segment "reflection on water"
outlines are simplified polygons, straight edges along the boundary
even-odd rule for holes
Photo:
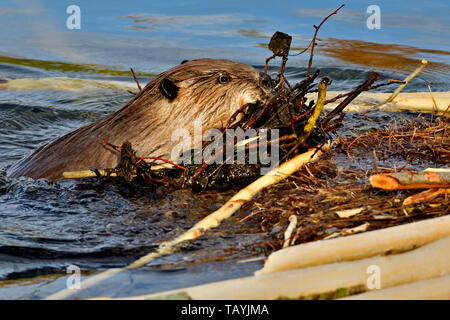
[[[308,45],[314,30],[312,26],[342,3],[326,0],[315,3],[304,2],[242,1],[119,1],[100,2],[83,0],[77,1],[82,10],[82,30],[70,31],[65,28],[67,2],[47,0],[38,1],[6,0],[0,6],[1,29],[0,37],[0,298],[41,298],[64,287],[66,278],[61,276],[68,264],[77,264],[87,273],[94,273],[103,268],[125,265],[156,247],[160,241],[174,237],[225,202],[233,192],[193,194],[182,190],[164,197],[160,193],[134,192],[97,181],[66,181],[54,182],[26,179],[8,180],[3,173],[6,168],[44,143],[116,110],[125,104],[132,95],[125,90],[136,90],[128,68],[134,68],[142,85],[156,74],[185,60],[204,57],[233,59],[248,63],[260,69],[270,52],[265,47],[273,31],[280,30],[293,35],[293,52]],[[381,73],[383,81],[390,78],[402,79],[425,58],[431,61],[423,73],[406,87],[407,91],[427,91],[425,79],[434,91],[449,91],[448,5],[443,1],[422,2],[413,0],[407,3],[379,1],[383,17],[381,30],[368,30],[365,26],[367,1],[357,0],[348,5],[326,23],[320,31],[314,66],[333,79],[331,90],[349,90],[361,83],[373,68]],[[240,258],[260,255],[264,234],[259,234],[254,225],[234,225],[245,211],[205,237],[185,245],[180,252],[160,258],[144,268],[128,272],[87,293],[84,297],[109,294],[117,296],[142,294],[248,275],[262,263],[236,264]],[[289,58],[286,74],[290,81],[295,82],[303,78],[306,69],[308,54]],[[271,70],[276,70],[277,59]],[[385,87],[378,90],[392,90]]]
[[[441,77],[448,81],[449,79],[450,65],[434,59],[444,56],[449,56],[450,52],[441,50],[422,49],[415,47],[392,44],[382,44],[357,40],[326,39],[325,41],[321,41],[318,49],[321,54],[354,64],[370,68],[388,69],[411,72],[417,68],[420,64],[421,59],[417,59],[418,56],[430,60],[425,72]]]
[[[93,63],[97,65],[108,65],[125,69],[132,67],[141,72],[157,73],[184,60],[203,57],[226,58],[238,60],[254,65],[262,64],[268,53],[258,44],[267,42],[276,29],[293,35],[293,46],[306,47],[314,31],[313,26],[342,3],[332,0],[324,0],[319,3],[258,1],[193,1],[187,2],[179,0],[164,2],[137,0],[131,2],[109,1],[107,5],[100,2],[82,0],[77,2],[81,10],[81,30],[67,30],[66,25],[66,2],[51,0],[43,0],[39,2],[31,2],[20,0],[5,0],[0,7],[2,22],[0,56],[11,56],[72,63]],[[371,2],[363,0],[356,0],[349,3],[325,23],[318,35],[327,45],[352,50],[358,45],[350,41],[333,44],[333,39],[357,40],[359,47],[376,43],[390,45],[375,52],[381,52],[385,49],[399,61],[396,65],[403,66],[402,59],[428,59],[434,62],[449,64],[449,9],[446,1],[438,0],[424,2],[416,0],[407,1],[379,1],[375,3],[381,8],[381,30],[369,30],[365,24],[369,15],[366,11]],[[321,50],[323,63],[337,65],[343,61],[358,63],[345,57],[349,54],[330,54],[330,50]],[[290,65],[305,66],[307,57],[301,56],[290,59]],[[376,67],[393,67],[392,62],[377,62]],[[398,50],[394,51],[389,49],[394,44]]]

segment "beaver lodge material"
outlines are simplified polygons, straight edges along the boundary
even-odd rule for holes
[[[163,244],[158,251],[143,258],[129,267],[140,267],[157,255],[170,252],[180,242],[197,238],[237,211],[235,218],[240,226],[257,227],[268,236],[263,249],[266,254],[285,248],[321,240],[328,240],[448,215],[450,211],[448,200],[450,185],[449,173],[445,169],[450,161],[450,123],[446,109],[441,116],[409,113],[382,127],[374,125],[386,121],[382,113],[372,112],[349,115],[343,111],[360,93],[384,86],[406,85],[410,78],[379,83],[380,74],[372,71],[367,79],[352,91],[327,100],[326,91],[332,80],[325,75],[319,80],[320,70],[311,71],[316,36],[319,29],[330,16],[337,13],[340,7],[315,27],[308,67],[303,81],[291,85],[284,76],[292,38],[286,34],[276,31],[268,46],[273,54],[266,62],[266,73],[270,59],[281,56],[281,64],[276,77],[276,94],[262,106],[246,106],[233,115],[219,137],[202,145],[202,151],[218,142],[223,142],[229,129],[255,129],[259,136],[269,129],[278,129],[279,137],[268,137],[268,146],[280,148],[280,163],[286,163],[309,150],[308,159],[319,158],[316,162],[290,167],[288,175],[263,183],[261,188],[255,187],[233,198],[206,223],[200,222],[190,230],[173,241]],[[232,163],[216,164],[191,164],[183,162],[175,163],[156,158],[148,159],[128,142],[116,147],[105,140],[105,144],[121,154],[120,161],[115,168],[98,168],[92,171],[65,174],[65,178],[96,177],[112,183],[121,183],[130,188],[171,191],[175,188],[191,188],[200,192],[206,189],[228,189],[238,186],[244,186],[261,177],[261,168],[269,166],[260,162],[256,164],[236,164],[237,151],[231,157]],[[261,140],[249,138],[245,144],[245,151],[257,148]],[[226,142],[222,148],[211,154],[212,160],[225,154]],[[444,170],[430,174],[421,171],[427,167],[444,168]],[[337,294],[320,295],[320,291],[308,298],[335,298]],[[360,287],[352,287],[344,296],[368,290]],[[330,112],[323,112],[325,106],[342,99]],[[396,187],[382,185],[389,179],[396,182]],[[245,140],[243,136],[237,135],[232,143]],[[355,124],[366,129],[352,132]],[[400,177],[397,173],[408,173],[408,178]],[[369,182],[380,181],[376,188]]]

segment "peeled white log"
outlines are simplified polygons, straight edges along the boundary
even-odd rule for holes
[[[436,218],[397,226],[334,239],[316,241],[289,247],[275,252],[270,255],[266,261],[264,268],[254,274],[262,274],[323,264],[342,261],[354,260],[377,255],[393,252],[399,252],[409,250],[444,237],[450,236],[450,216],[444,216]]]
[[[384,102],[388,99],[391,94],[389,93],[367,92],[363,92],[346,107],[344,111],[361,112],[367,111],[373,109],[373,106],[378,106],[382,104],[381,110],[393,112],[407,110],[415,112],[433,112],[435,108],[432,98],[429,92],[400,93],[392,102],[384,104]],[[438,109],[439,114],[444,113],[450,104],[450,92],[433,92],[432,94],[435,99]],[[325,105],[325,109],[329,110],[335,108],[342,100],[340,100]],[[344,92],[331,91],[327,91],[327,98],[330,99]],[[316,99],[316,94],[308,94],[307,97],[312,99]],[[449,115],[450,110],[446,113]]]
[[[448,252],[450,245],[450,236],[436,241],[411,251],[393,255],[368,258],[355,261],[335,263],[300,269],[289,270],[250,277],[224,281],[160,293],[126,298],[130,299],[201,299],[232,300],[247,299],[254,300],[288,298],[301,298],[324,293],[329,293],[344,288],[367,288],[368,283],[373,284],[371,279],[374,275],[373,268],[378,269],[381,289],[413,282],[421,281],[450,274],[450,256]]]

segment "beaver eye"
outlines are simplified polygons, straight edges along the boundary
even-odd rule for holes
[[[219,83],[224,84],[230,81],[230,77],[228,75],[224,74],[223,74],[221,75],[220,75],[218,79]]]

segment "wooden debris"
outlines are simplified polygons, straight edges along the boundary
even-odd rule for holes
[[[336,214],[341,218],[345,218],[353,216],[358,214],[364,210],[365,208],[366,207],[362,207],[358,208],[350,209],[346,210],[336,211]]]
[[[450,236],[450,216],[444,216],[427,220],[363,233],[335,239],[317,241],[301,244],[277,251],[271,254],[266,261],[264,268],[256,272],[257,275],[281,271],[291,269],[302,268],[322,264],[359,259],[376,255],[409,250],[415,247],[423,245],[441,238]]]
[[[289,246],[291,242],[291,237],[296,227],[297,222],[297,218],[296,215],[291,215],[289,218],[290,223],[289,224],[285,232],[284,237],[284,241],[283,248],[285,248]]]
[[[342,112],[362,91],[369,87],[381,77],[381,75],[375,72],[371,72],[371,73],[364,83],[363,83],[359,86],[349,95],[336,107],[324,117],[324,118],[321,122],[322,125],[324,125],[328,122],[338,114]]]
[[[109,269],[93,276],[81,283],[83,289],[87,288],[103,280],[124,270],[141,267],[156,258],[162,255],[172,253],[176,245],[182,242],[198,238],[208,230],[217,226],[225,219],[229,217],[256,194],[263,189],[288,177],[307,163],[318,159],[323,153],[331,148],[332,143],[330,142],[319,149],[313,148],[307,152],[296,156],[279,167],[275,168],[237,193],[220,208],[200,221],[187,231],[174,239],[166,242],[161,243],[157,250],[146,255],[124,268]],[[70,296],[74,293],[72,289],[65,289],[46,298],[52,300],[63,299]]]
[[[378,256],[359,260],[326,264],[314,267],[290,270],[237,279],[218,282],[171,291],[127,298],[140,300],[159,299],[167,299],[174,297],[185,299],[191,299],[236,300],[240,299],[253,300],[286,299],[317,299],[324,296],[339,296],[339,289],[344,291],[340,295],[345,295],[367,291],[375,288],[368,288],[369,278],[376,276],[371,270],[379,270],[379,284],[382,289],[409,283],[413,283],[450,274],[450,255],[442,253],[447,251],[450,246],[450,237],[446,237],[411,251],[387,256]]]
[[[66,179],[74,179],[89,178],[93,178],[97,177],[97,173],[95,171],[91,170],[85,170],[83,171],[82,171],[63,172],[63,178]],[[109,173],[106,171],[102,169],[96,171],[102,176],[108,176],[115,177],[118,175],[115,173]]]
[[[404,80],[405,83],[399,86],[385,102],[386,103],[392,102],[395,98],[403,89],[410,81],[423,71],[423,70],[428,63],[428,61],[426,60],[422,60],[420,66]]]
[[[347,228],[342,230],[341,233],[343,235],[349,235],[353,234],[367,231],[367,230],[370,225],[370,224],[366,222],[366,223],[363,224],[354,228]]]
[[[386,190],[417,189],[438,188],[450,188],[450,173],[446,172],[404,172],[402,173],[394,173],[373,175],[369,178],[373,187],[380,188]]]
[[[94,170],[85,170],[81,171],[75,171],[63,172],[63,178],[66,179],[73,179],[90,178],[94,178],[98,176]],[[168,163],[163,163],[165,164],[155,165],[150,167],[151,170],[169,169],[174,168],[174,166]],[[100,169],[96,171],[102,176],[117,177],[117,173],[113,172],[109,173],[108,172],[107,170]]]
[[[407,198],[403,201],[403,205],[410,205],[418,203],[420,203],[434,199],[436,197],[441,194],[450,194],[450,189],[448,188],[442,188],[438,189],[430,189],[417,194],[415,194]]]

